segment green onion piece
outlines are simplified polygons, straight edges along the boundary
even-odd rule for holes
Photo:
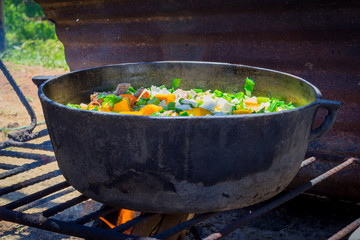
[[[259,113],[264,113],[265,111],[265,107],[264,107],[258,111],[256,112]]]
[[[222,97],[223,95],[223,93],[219,90],[215,90],[214,93],[216,97]]]
[[[175,91],[173,86],[171,89],[168,89],[170,93],[173,93]]]
[[[114,104],[121,101],[123,98],[121,96],[117,96],[113,94],[109,94],[111,95],[107,95],[104,99],[103,105],[107,105],[107,104],[111,106],[109,107],[114,107]]]
[[[235,97],[239,100],[243,99],[244,97],[244,92],[240,92],[236,94],[235,93]]]
[[[204,103],[203,101],[199,101],[197,104],[198,108],[199,107]]]
[[[71,104],[69,103],[65,106],[69,107],[76,108],[80,109],[81,108],[80,105],[76,104]]]
[[[260,103],[265,103],[270,101],[270,98],[266,97],[257,97],[257,102]]]
[[[167,87],[164,85],[162,85],[158,88],[163,89]]]
[[[251,92],[252,94],[255,84],[255,82],[251,79],[247,77],[245,82],[245,86],[244,87],[246,96],[251,97]]]
[[[192,90],[196,93],[200,93],[204,91],[201,89],[194,89]]]
[[[171,85],[171,87],[176,88],[178,88],[180,85],[182,79],[178,78],[173,78]]]
[[[160,104],[160,100],[158,98],[154,97],[154,98],[148,101],[147,104],[151,104],[158,105]]]
[[[271,101],[270,105],[268,109],[270,112],[274,112],[275,111],[278,104],[278,100],[271,100]]]
[[[136,91],[131,85],[128,90],[128,92],[135,93]]]

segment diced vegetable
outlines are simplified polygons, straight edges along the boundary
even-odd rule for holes
[[[118,112],[122,112],[127,111],[128,113],[131,109],[127,100],[125,99],[123,99],[123,100],[113,105],[115,106],[112,109],[113,111]]]
[[[122,111],[117,113],[121,114],[136,115],[143,115],[142,112],[136,111]]]
[[[178,88],[180,86],[181,80],[180,78],[173,78],[171,85],[172,88]]]
[[[239,110],[235,110],[234,109],[233,114],[249,114],[253,112],[252,110],[244,109],[237,109]]]
[[[174,78],[171,84],[171,88],[167,89],[165,85],[159,87],[153,86],[147,88],[143,87],[135,89],[128,83],[120,83],[114,93],[104,92],[100,93],[96,92],[91,95],[89,104],[67,104],[68,107],[78,108],[86,110],[110,112],[123,114],[155,116],[161,117],[162,116],[206,116],[210,115],[219,116],[264,113],[282,111],[295,108],[293,102],[286,102],[277,98],[260,96],[261,97],[252,96],[255,84],[250,78],[246,78],[244,89],[245,93],[241,91],[233,93],[224,92],[218,89],[211,93],[211,90],[193,89],[187,90],[177,89],[181,82],[180,78]],[[119,93],[119,86],[125,86]]]
[[[143,115],[150,115],[156,112],[158,112],[162,110],[162,107],[151,104],[149,105],[147,105],[143,107],[139,110]]]
[[[175,96],[174,94],[156,94],[155,97],[159,99],[161,102],[161,100],[165,100],[167,104],[170,102],[175,102],[176,97]]]
[[[251,79],[247,77],[245,83],[245,87],[244,85],[245,92],[248,97],[251,97],[251,95],[253,91],[255,84],[255,82]]]

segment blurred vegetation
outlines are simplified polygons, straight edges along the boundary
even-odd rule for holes
[[[31,0],[5,0],[3,4],[6,45],[6,50],[3,56],[4,60],[21,64],[34,65],[41,65],[47,68],[61,68],[68,69],[65,59],[64,52],[64,48],[62,44],[58,39],[55,32],[55,27],[53,23],[46,20],[43,12],[40,6]]]

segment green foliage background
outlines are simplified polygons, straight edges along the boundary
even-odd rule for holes
[[[65,59],[63,46],[56,36],[54,24],[46,20],[43,12],[40,6],[31,0],[5,0],[3,2],[6,46],[6,50],[4,56],[4,60],[21,64],[36,65],[41,65],[48,68],[61,68],[68,69]]]

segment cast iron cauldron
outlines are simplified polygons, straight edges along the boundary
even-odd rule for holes
[[[40,86],[39,93],[49,133],[59,167],[67,181],[84,195],[110,206],[148,212],[171,213],[196,213],[240,208],[268,199],[283,190],[295,176],[303,159],[309,142],[326,132],[332,125],[341,106],[340,102],[322,100],[318,89],[302,79],[285,73],[259,68],[233,64],[198,62],[153,62],[149,63],[134,63],[105,66],[72,72],[49,80]],[[254,94],[284,98],[295,103],[299,108],[282,112],[261,114],[237,115],[222,117],[160,117],[125,115],[76,109],[63,106],[68,103],[89,102],[89,95],[95,91],[114,90],[119,82],[130,83],[135,87],[157,85],[170,85],[173,77],[182,78],[181,89],[197,88],[235,92],[243,90],[245,78],[250,77],[256,82]],[[326,108],[329,113],[320,127],[312,130],[312,125],[316,111],[320,108]]]

